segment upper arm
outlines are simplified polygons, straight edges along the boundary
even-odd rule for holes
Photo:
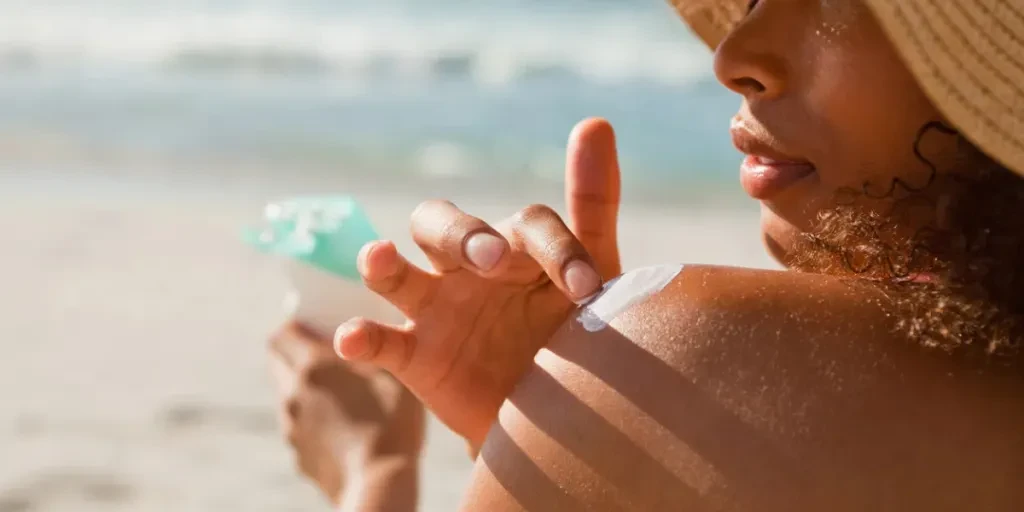
[[[926,356],[893,334],[884,297],[837,282],[780,273],[690,267],[660,294],[625,311],[608,328],[592,333],[571,320],[536,359],[536,364],[506,403],[481,453],[467,501],[467,510],[900,510],[912,508],[1010,509],[1019,498],[1014,484],[1022,469],[1018,454],[1024,450],[1017,383],[969,370],[948,358]]]

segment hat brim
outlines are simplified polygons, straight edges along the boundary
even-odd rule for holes
[[[748,2],[744,0],[668,0],[680,16],[700,39],[712,49],[716,48],[721,41],[729,32],[744,16],[748,7]]]

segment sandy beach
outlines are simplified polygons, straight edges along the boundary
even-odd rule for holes
[[[170,188],[145,182],[115,186],[80,177],[0,174],[0,223],[5,249],[0,272],[3,317],[0,332],[4,353],[0,387],[0,512],[47,511],[246,511],[330,510],[324,500],[294,472],[291,454],[277,432],[263,339],[279,320],[286,283],[276,263],[251,251],[237,240],[239,228],[255,220],[270,195],[264,190],[206,186]],[[621,244],[626,268],[668,261],[771,266],[758,241],[756,209],[663,207],[644,206],[643,198],[629,198],[623,208]],[[460,441],[434,422],[423,469],[422,511],[453,510],[471,468]],[[409,190],[358,194],[384,237],[396,238],[399,247],[422,262],[405,232],[408,213],[427,195]],[[462,208],[494,221],[531,202],[551,199],[466,192],[452,197]]]

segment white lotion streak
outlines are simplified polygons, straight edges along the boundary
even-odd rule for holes
[[[597,332],[607,327],[610,322],[622,312],[631,306],[638,303],[659,292],[675,279],[683,269],[684,265],[663,265],[643,268],[631,271],[605,284],[602,291],[583,307],[576,320],[589,332]]]

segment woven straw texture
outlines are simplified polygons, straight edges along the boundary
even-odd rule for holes
[[[1024,174],[1024,0],[863,0],[870,8],[925,92],[937,107],[961,133],[987,154],[1018,174]],[[713,49],[736,23],[741,20],[747,10],[748,0],[669,0],[695,33]]]

